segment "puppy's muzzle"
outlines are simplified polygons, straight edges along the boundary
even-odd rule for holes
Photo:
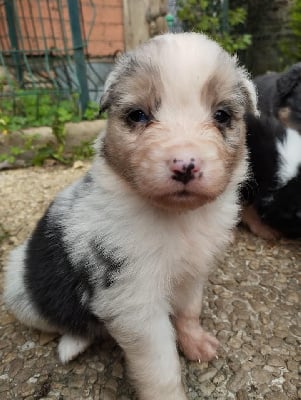
[[[195,178],[200,178],[202,175],[200,163],[195,157],[182,157],[181,159],[175,158],[169,162],[169,166],[172,173],[173,173],[172,178],[173,179],[182,183],[186,184]]]

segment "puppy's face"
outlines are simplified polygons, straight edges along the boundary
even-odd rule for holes
[[[236,60],[223,51],[216,43],[199,34],[171,34],[156,37],[133,52],[123,56],[109,78],[101,104],[103,109],[108,109],[109,115],[107,131],[103,144],[102,154],[117,173],[121,176],[138,192],[157,206],[174,210],[193,209],[213,200],[222,193],[238,170],[245,172],[245,126],[243,117],[246,111],[256,112],[256,96],[254,88],[243,70],[237,67]]]

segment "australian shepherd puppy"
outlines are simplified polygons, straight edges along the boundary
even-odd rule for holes
[[[301,135],[300,131],[287,126],[273,116],[262,114],[260,118],[250,115],[246,115],[247,129],[247,143],[249,152],[250,172],[250,178],[243,187],[242,192],[245,205],[242,215],[242,220],[254,234],[266,239],[275,239],[282,236],[294,239],[301,239]]]
[[[238,221],[238,192],[247,170],[244,116],[246,112],[256,113],[256,92],[244,69],[237,65],[237,61],[204,35],[192,33],[158,35],[134,51],[122,55],[107,82],[100,107],[108,112],[107,132],[96,141],[96,156],[90,171],[81,179],[58,194],[28,239],[12,253],[6,269],[4,297],[7,305],[20,321],[34,328],[62,333],[57,352],[62,362],[67,362],[86,349],[105,327],[125,352],[129,373],[142,400],[174,400],[187,399],[181,381],[177,344],[189,360],[210,360],[216,356],[218,341],[201,327],[199,322],[204,284],[215,257],[224,250],[231,237],[231,231]]]
[[[258,91],[258,104],[261,114],[261,118],[256,118],[252,115],[247,115],[247,143],[250,155],[250,179],[242,192],[243,197],[246,202],[242,216],[242,220],[250,229],[254,233],[266,239],[275,239],[282,236],[295,239],[301,238],[301,62],[291,66],[288,70],[281,73],[269,73],[256,77],[254,81]]]

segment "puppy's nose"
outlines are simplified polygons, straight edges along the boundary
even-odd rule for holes
[[[183,159],[178,158],[174,158],[169,162],[169,166],[172,173],[173,173],[172,178],[173,179],[177,181],[181,182],[184,184],[186,184],[193,179],[198,176],[199,177],[201,176],[200,169],[200,162],[195,159],[194,157],[186,157]]]

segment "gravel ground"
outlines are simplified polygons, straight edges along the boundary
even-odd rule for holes
[[[240,400],[255,399],[278,400],[301,399],[300,374],[300,344],[301,334],[300,311],[300,281],[301,249],[300,242],[284,241],[269,243],[253,236],[243,229],[239,229],[233,246],[211,274],[205,298],[202,319],[203,325],[217,336],[221,343],[218,360],[208,363],[188,362],[181,358],[183,375],[189,399],[236,399]],[[60,365],[56,354],[57,338],[27,328],[18,323],[0,303],[0,399],[34,400],[39,399],[79,400],[83,399],[122,400],[137,399],[125,375],[123,355],[117,345],[109,337],[100,343],[96,343],[76,360],[67,365]],[[86,163],[75,168],[68,168],[56,166],[47,168],[33,168],[7,171],[0,174],[0,234],[0,258],[1,270],[8,252],[28,235],[56,192],[82,174],[90,166]]]

